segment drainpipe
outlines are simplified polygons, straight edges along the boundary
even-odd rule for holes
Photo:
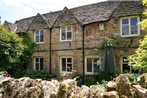
[[[83,32],[82,38],[83,36],[82,45],[82,51],[83,57],[82,55],[83,61],[83,80],[84,82],[85,74],[85,48],[84,50],[85,46],[85,41],[84,43],[85,39],[85,33],[84,35],[85,26],[82,26],[82,34]]]
[[[51,53],[52,55],[52,51],[51,48],[52,50],[51,39],[52,28],[49,29],[50,33],[49,31],[50,35],[49,33],[49,61],[50,59],[49,64],[49,72],[51,75],[51,69],[52,59],[51,55],[52,57]]]

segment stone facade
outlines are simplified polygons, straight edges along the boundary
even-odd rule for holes
[[[44,34],[44,42],[40,44],[39,44],[32,57],[32,62],[28,65],[28,69],[33,69],[34,63],[33,58],[36,57],[43,57],[44,59],[43,65],[44,69],[51,71],[51,73],[55,74],[58,78],[62,73],[61,68],[61,57],[70,57],[73,59],[72,66],[72,70],[76,70],[79,74],[83,75],[84,74],[88,75],[85,71],[86,66],[86,57],[100,57],[101,61],[101,70],[105,69],[104,68],[104,46],[103,48],[104,41],[109,39],[113,43],[115,60],[116,64],[116,70],[117,74],[122,72],[121,60],[123,56],[127,56],[133,53],[134,53],[134,51],[138,46],[138,40],[142,37],[143,33],[141,32],[140,36],[126,37],[121,37],[120,30],[120,19],[123,17],[138,16],[141,20],[143,19],[141,15],[143,10],[142,3],[141,5],[139,1],[121,1],[117,0],[120,2],[109,0],[111,1],[108,1],[96,4],[79,7],[71,9],[69,9],[65,7],[62,11],[53,12],[46,14],[41,15],[39,14],[36,16],[30,18],[29,17],[28,22],[26,22],[27,18],[16,22],[16,24],[20,25],[22,23],[28,23],[28,26],[29,25],[27,30],[33,40],[34,40],[34,32],[38,31],[39,30],[43,30]],[[72,30],[72,36],[71,41],[62,41],[60,40],[61,32],[61,27],[65,27],[63,26],[71,26]],[[124,10],[126,12],[122,13],[123,9],[120,9],[125,6],[127,7]],[[21,28],[18,28],[18,29],[20,33]],[[100,25],[102,25],[102,29],[101,30]],[[103,4],[103,8],[101,7]],[[129,12],[127,11],[130,10]]]

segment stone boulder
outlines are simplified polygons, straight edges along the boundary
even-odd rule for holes
[[[42,90],[42,86],[40,82],[39,81],[28,78],[22,78],[17,80],[15,79],[10,78],[12,79],[10,79],[6,81],[1,81],[0,84],[1,82],[0,86],[2,90],[3,88],[4,93],[3,91],[2,96],[4,98],[38,98],[43,97]],[[4,80],[5,80],[8,78],[6,77]]]
[[[109,81],[106,85],[106,90],[109,91],[116,91],[117,89],[117,85],[115,81]]]
[[[116,79],[117,89],[119,97],[123,98],[121,97],[125,96],[129,98],[133,98],[131,87],[131,84],[127,76],[128,75],[122,74],[120,74]]]
[[[132,86],[137,93],[138,97],[136,98],[147,98],[147,89],[143,88],[139,85],[132,85]]]
[[[90,85],[90,98],[101,98],[103,95],[105,91],[105,88],[101,86],[96,85],[92,85],[91,87]]]
[[[109,91],[111,92],[106,92],[104,93],[102,98],[119,98],[118,93],[117,91]]]
[[[138,81],[139,83],[142,87],[147,89],[147,73],[144,73],[138,77]]]

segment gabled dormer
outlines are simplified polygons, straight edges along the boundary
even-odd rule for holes
[[[32,32],[33,33],[29,33],[34,37],[31,37],[35,40],[33,41],[37,43],[35,44],[43,44],[45,42],[46,36],[45,32],[49,32],[45,30],[49,29],[47,28],[50,28],[49,21],[42,15],[38,13],[35,17],[32,22],[28,28],[28,32]]]
[[[80,25],[80,22],[78,20],[70,10],[66,7],[63,9],[63,11],[57,18],[54,24],[54,27],[59,26],[71,25],[74,24],[79,23]]]
[[[28,29],[28,31],[32,30],[41,29],[50,28],[49,21],[42,15],[38,13],[30,25]]]
[[[54,24],[54,27],[59,27],[60,29],[60,35],[59,33],[60,37],[60,39],[59,37],[60,42],[67,41],[72,41],[73,37],[73,26],[75,26],[75,24],[80,24],[81,25],[79,21],[78,20],[70,10],[66,7],[63,9],[63,11],[57,18]]]

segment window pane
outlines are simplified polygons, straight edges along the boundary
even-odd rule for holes
[[[71,40],[72,35],[71,32],[67,32],[67,40]]]
[[[72,71],[72,64],[67,64],[67,71],[70,72]]]
[[[43,41],[44,34],[43,31],[40,31],[40,42],[44,42]]]
[[[131,34],[137,34],[138,32],[138,27],[137,22],[138,24],[137,17],[133,18],[131,18],[130,22],[131,20]]]
[[[127,57],[123,57],[123,63],[128,63],[128,61]]]
[[[138,34],[138,26],[136,25],[131,25],[131,34]]]
[[[137,23],[137,17],[133,18],[131,18],[130,22],[131,20],[131,25],[137,25],[138,21]]]
[[[99,65],[95,64],[94,65],[94,73],[98,73],[100,69],[99,67],[101,67]]]
[[[67,32],[71,32],[71,26],[67,26]]]
[[[92,72],[92,58],[87,58],[87,72]]]
[[[99,58],[94,58],[93,61],[95,63],[97,63],[99,60]]]
[[[35,34],[35,41],[38,42],[39,42],[39,34],[38,30]]]
[[[35,67],[36,69],[34,70],[39,70],[39,63],[35,63]]]
[[[66,28],[65,27],[61,27],[61,32],[64,33],[66,32]]]
[[[122,35],[129,35],[129,25],[122,25]]]
[[[127,64],[123,64],[123,73],[127,73],[130,72],[130,66]]]
[[[66,71],[66,58],[62,58],[61,61],[62,59],[61,63],[62,61],[62,71]]]
[[[67,63],[71,63],[70,64],[72,63],[72,59],[71,58],[67,58]]]
[[[43,58],[40,58],[40,70],[43,70]]]
[[[122,24],[124,25],[125,24],[129,24],[129,23],[128,19],[122,19]]]
[[[39,58],[35,58],[35,62],[39,62]]]
[[[66,36],[65,32],[63,33],[62,33],[61,37],[62,35],[62,40],[66,40]]]

